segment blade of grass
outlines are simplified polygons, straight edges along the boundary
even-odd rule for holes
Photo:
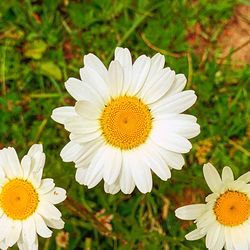
[[[2,73],[1,74],[2,90],[2,95],[5,96],[6,94],[6,89],[5,74],[5,66],[6,54],[6,50],[7,46],[3,46],[2,49],[2,65],[1,69]]]
[[[147,11],[142,15],[137,18],[131,27],[124,35],[118,43],[117,43],[115,47],[120,47],[130,36],[136,29],[146,18],[146,17],[150,15],[152,11],[153,11],[160,7],[160,6],[164,3],[160,2],[159,3],[155,5],[148,11]],[[109,62],[113,56],[114,52],[114,48],[108,57],[107,60]]]
[[[153,50],[167,56],[174,57],[174,58],[187,57],[188,65],[188,77],[187,88],[190,88],[192,83],[193,69],[192,57],[190,53],[191,52],[181,52],[177,53],[173,52],[170,52],[166,50],[159,48],[151,43],[146,37],[144,33],[142,33],[141,36],[146,45]]]
[[[33,144],[38,142],[45,127],[48,121],[47,117],[46,119],[43,120],[40,125],[37,132],[35,137],[32,143]]]
[[[50,77],[50,80],[60,95],[61,93],[62,95],[62,91],[60,87],[60,86],[54,78]]]
[[[250,157],[250,152],[246,149],[240,145],[238,144],[234,141],[230,139],[229,140],[229,144],[230,144],[235,147],[235,148],[243,153],[248,157]]]
[[[31,95],[30,93],[30,98],[36,99],[51,98],[60,98],[58,97],[66,96],[66,95],[59,93],[32,93]]]

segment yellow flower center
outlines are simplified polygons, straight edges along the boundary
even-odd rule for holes
[[[226,226],[237,226],[243,223],[249,218],[250,214],[250,200],[246,194],[236,191],[227,191],[221,195],[217,200],[214,207],[214,212],[216,216],[218,221],[222,224]]]
[[[14,220],[23,220],[32,215],[35,211],[38,205],[39,199],[38,200],[38,195],[36,191],[31,183],[25,180],[19,179],[13,179],[4,185],[0,194],[0,205],[6,215]]]
[[[113,146],[126,150],[134,148],[144,143],[148,137],[152,127],[152,118],[151,113],[147,105],[144,104],[141,100],[136,97],[126,96],[122,96],[117,98],[110,101],[105,107],[102,114],[100,119],[100,123],[103,135],[106,141]]]

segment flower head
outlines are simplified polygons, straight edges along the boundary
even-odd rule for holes
[[[201,204],[189,205],[179,208],[175,212],[177,217],[184,220],[195,220],[197,228],[185,236],[187,240],[196,240],[206,236],[206,248],[220,250],[223,248],[235,250],[237,249],[246,250],[250,249],[249,232],[250,234],[250,183],[250,171],[240,177],[235,181],[232,170],[228,167],[224,167],[222,173],[222,179],[212,164],[209,163],[204,165],[203,170],[205,179],[209,187],[213,193],[206,197],[206,204]]]
[[[138,57],[133,64],[128,48],[116,48],[115,57],[107,69],[95,55],[91,54],[84,56],[84,68],[80,69],[81,80],[69,78],[65,85],[67,90],[76,101],[75,107],[61,107],[53,110],[52,119],[64,125],[70,133],[70,142],[62,149],[61,154],[62,159],[67,162],[74,161],[76,168],[76,180],[81,184],[87,185],[89,189],[95,187],[103,178],[105,191],[109,193],[117,193],[120,189],[123,193],[130,194],[136,186],[143,193],[150,192],[152,188],[152,177],[151,170],[163,180],[168,180],[171,176],[170,168],[181,169],[184,164],[182,153],[187,153],[193,145],[187,140],[199,134],[200,128],[194,116],[181,114],[195,103],[196,96],[193,90],[182,91],[187,83],[184,74],[177,74],[168,67],[164,69],[165,59],[163,55],[157,54],[151,58],[144,55]]]
[[[56,242],[57,246],[61,247],[62,248],[66,248],[68,246],[69,240],[69,233],[64,231],[60,231],[57,235],[56,238]]]
[[[54,205],[59,203],[66,198],[66,193],[64,189],[55,187],[53,179],[42,179],[43,168],[45,161],[45,155],[43,152],[42,145],[34,144],[20,162],[16,153],[15,149],[10,147],[0,150],[0,249],[6,249],[17,243],[20,249],[31,250],[38,249],[38,241],[37,234],[45,238],[51,237],[52,232],[48,227],[59,229],[64,228],[64,223],[61,218],[61,213]]]

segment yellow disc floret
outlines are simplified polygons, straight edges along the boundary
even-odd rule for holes
[[[11,180],[3,186],[2,190],[0,194],[0,205],[6,215],[14,220],[23,220],[32,215],[35,211],[38,205],[39,199],[38,200],[38,195],[35,189],[31,183],[25,180],[19,179],[15,179]]]
[[[217,200],[214,207],[214,212],[218,221],[222,224],[226,226],[237,226],[243,223],[249,218],[250,214],[250,200],[246,194],[241,192],[235,191],[231,191],[229,190],[222,194]]]
[[[132,149],[144,143],[148,137],[152,127],[152,118],[150,110],[141,100],[136,97],[126,96],[122,96],[117,98],[110,101],[105,107],[100,118],[100,123],[103,135],[107,143],[124,150]]]

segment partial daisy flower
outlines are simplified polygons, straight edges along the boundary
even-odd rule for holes
[[[42,179],[42,175],[45,162],[45,155],[41,144],[35,144],[29,149],[28,154],[23,157],[20,164],[15,148],[10,147],[0,150],[0,248],[5,250],[17,243],[20,250],[34,250],[38,249],[38,239],[37,234],[42,237],[47,238],[51,237],[52,232],[48,227],[57,229],[61,229],[65,226],[61,218],[61,213],[54,205],[63,201],[66,197],[66,193],[64,189],[55,186],[53,179]]]
[[[67,106],[54,109],[51,118],[64,125],[66,130],[70,132],[70,142],[61,150],[61,156],[64,162],[75,162],[76,169],[76,180],[92,189],[104,178],[104,188],[106,192],[114,194],[120,190],[126,194],[130,194],[136,186],[143,193],[151,192],[152,186],[152,177],[151,170],[163,180],[167,181],[171,176],[170,168],[180,170],[184,164],[182,153],[188,153],[192,146],[188,139],[192,138],[200,133],[200,128],[196,121],[197,119],[193,116],[182,113],[194,104],[197,98],[193,90],[182,91],[187,83],[184,74],[177,74],[168,67],[164,69],[165,59],[163,55],[157,54],[151,58],[142,55],[132,64],[131,54],[127,48],[115,48],[115,58],[106,69],[102,62],[93,54],[84,55],[84,68],[80,69],[81,80],[69,78],[65,85],[67,90],[76,101],[75,107]]]
[[[64,231],[61,231],[57,234],[56,239],[56,243],[58,247],[65,248],[68,246],[69,240],[69,233]]]
[[[177,217],[184,220],[194,220],[197,227],[196,229],[185,236],[187,240],[197,240],[205,236],[206,236],[206,247],[209,249],[220,250],[224,247],[228,250],[250,250],[250,244],[249,236],[250,230],[250,183],[250,171],[235,180],[232,170],[228,167],[224,167],[222,173],[222,179],[212,163],[204,164],[203,171],[205,179],[210,189],[213,193],[206,197],[206,204],[201,204],[189,205],[179,208],[175,212]]]

